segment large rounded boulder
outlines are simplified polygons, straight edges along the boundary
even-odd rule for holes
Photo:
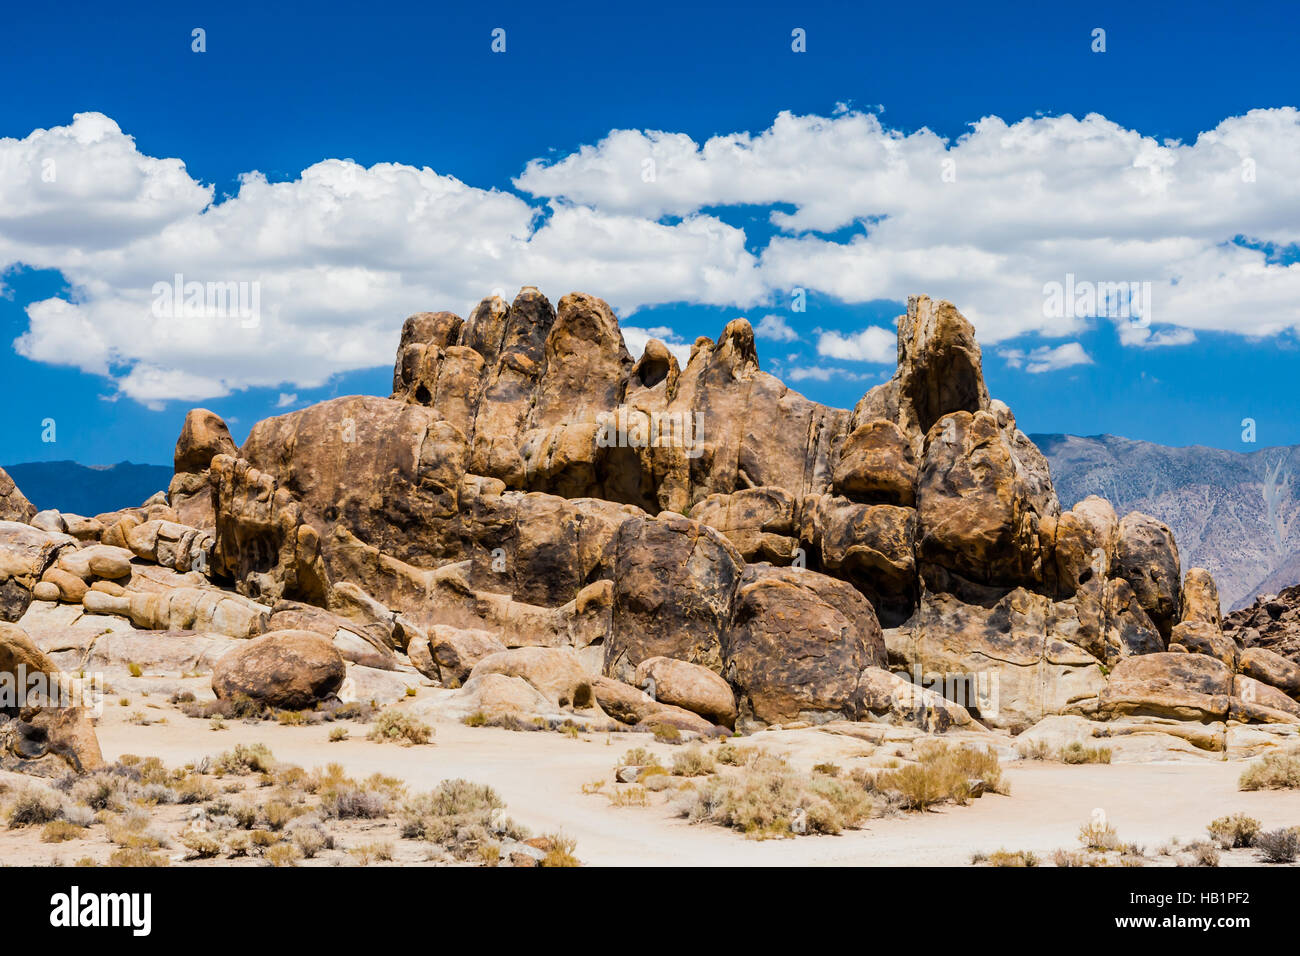
[[[824,721],[841,717],[853,719],[855,708],[854,697],[860,673],[867,667],[884,667],[887,657],[881,629],[869,601],[848,583],[811,571],[758,564],[746,567],[736,598],[733,619],[724,637],[725,676],[737,690],[741,723],[752,722],[771,724],[799,720]]]
[[[657,701],[685,709],[706,718],[713,723],[729,727],[734,726],[737,714],[733,691],[726,681],[713,671],[701,666],[664,657],[654,657],[641,662],[636,669],[635,683]]]
[[[212,678],[212,689],[219,698],[226,699],[240,694],[271,707],[294,710],[308,708],[337,692],[345,677],[345,665],[342,655],[327,639],[313,632],[301,630],[283,630],[271,632],[251,640],[222,657],[215,666]]]

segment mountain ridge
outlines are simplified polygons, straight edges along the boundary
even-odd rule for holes
[[[1118,512],[1145,511],[1169,525],[1179,543],[1182,568],[1206,567],[1217,580],[1225,611],[1247,606],[1258,594],[1270,594],[1300,582],[1300,503],[1295,494],[1293,477],[1300,472],[1300,446],[1272,446],[1245,453],[1199,445],[1169,446],[1107,434],[1090,436],[1039,433],[1030,436],[1048,459],[1063,509],[1093,493],[1109,498]]]

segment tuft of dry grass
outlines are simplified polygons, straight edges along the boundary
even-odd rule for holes
[[[370,740],[380,742],[395,742],[408,746],[428,744],[434,732],[432,727],[398,708],[390,707],[379,714],[367,736]]]
[[[1101,747],[1087,747],[1076,741],[1061,749],[1059,756],[1063,763],[1076,765],[1081,764],[1110,764],[1112,756],[1111,748]]]
[[[559,868],[578,867],[580,863],[574,852],[576,848],[576,839],[567,836],[557,832],[547,835],[543,838],[548,842],[549,847],[540,862],[540,867]]]

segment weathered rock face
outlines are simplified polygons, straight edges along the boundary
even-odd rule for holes
[[[1116,572],[1129,582],[1142,606],[1166,639],[1177,621],[1180,604],[1181,574],[1177,546],[1168,527],[1153,517],[1134,511],[1123,518],[1120,524],[1116,549]]]
[[[911,508],[885,504],[857,504],[845,498],[810,494],[802,503],[800,534],[812,555],[811,566],[852,583],[872,604],[882,622],[895,626],[908,616],[916,605],[918,586],[914,549],[917,532],[917,512]]]
[[[1047,597],[1021,588],[1013,591],[989,608],[965,603],[950,594],[926,594],[918,611],[907,624],[886,635],[892,662],[920,675],[924,683],[945,687],[945,694],[964,706],[977,720],[998,727],[1028,726],[1048,714],[1061,713],[1073,702],[1095,696],[1107,682],[1099,660],[1071,639],[1082,631],[1078,605],[1055,604]]]
[[[76,772],[96,770],[104,763],[94,729],[80,693],[80,682],[62,673],[19,627],[0,623],[0,684],[6,699],[0,702],[0,768],[59,777],[70,769]],[[38,689],[30,680],[39,674],[45,679]]]
[[[886,418],[863,423],[854,429],[845,440],[833,479],[835,492],[858,501],[910,506],[914,504],[917,473],[916,457],[906,435],[898,425]]]
[[[1032,496],[1032,485],[993,413],[958,411],[939,420],[927,433],[917,487],[918,532],[917,553],[922,578],[932,590],[947,591],[978,599],[981,588],[1033,587],[1042,581],[1041,556],[1037,537],[1042,517]]]
[[[32,601],[32,592],[62,552],[77,547],[76,539],[63,533],[46,531],[18,522],[0,521],[0,621],[17,621],[26,611]]]
[[[641,662],[636,669],[635,683],[656,701],[685,709],[701,716],[713,723],[729,727],[734,726],[737,714],[732,688],[718,674],[704,667],[664,657],[654,657]]]
[[[735,597],[735,613],[723,637],[724,674],[737,692],[741,722],[779,723],[804,719],[819,721],[854,716],[854,695],[861,670],[885,665],[885,648],[878,622],[869,602],[847,583],[813,572],[760,564],[746,567]]]
[[[187,415],[174,451],[174,475],[168,491],[168,501],[177,514],[180,523],[202,529],[213,529],[215,519],[209,483],[209,470],[212,459],[218,455],[236,456],[237,448],[224,420],[210,410],[198,408],[190,411]]]
[[[29,522],[36,514],[36,509],[17,487],[7,472],[0,468],[0,521],[11,521],[25,523]]]
[[[1238,665],[1240,673],[1277,688],[1296,699],[1300,699],[1300,665],[1279,655],[1260,647],[1248,647],[1240,653]]]
[[[1118,665],[1100,696],[1100,709],[1103,714],[1150,716],[1202,721],[1223,719],[1227,715],[1233,684],[1233,672],[1222,662],[1202,654],[1162,652],[1129,658]]]
[[[493,673],[522,678],[548,698],[554,707],[589,707],[593,699],[590,678],[586,673],[576,653],[570,648],[521,647],[490,654],[478,661],[472,668],[466,686],[477,677]]]
[[[217,662],[212,675],[212,689],[219,698],[229,698],[239,694],[272,707],[294,710],[309,708],[338,691],[346,674],[344,659],[329,641],[314,632],[287,630],[268,633],[253,639],[231,651]]]
[[[902,676],[876,667],[865,668],[859,678],[855,694],[855,709],[859,719],[887,718],[892,722],[915,726],[928,732],[941,733],[949,729],[973,726],[974,722],[966,708],[935,691],[913,683]]]
[[[1068,598],[1089,581],[1107,576],[1116,547],[1119,531],[1119,521],[1110,502],[1096,496],[1089,496],[1076,504],[1072,510],[1060,514],[1054,527],[1053,558],[1047,572],[1059,598]]]
[[[478,629],[463,629],[436,624],[427,635],[414,638],[407,651],[412,663],[427,676],[451,683],[467,680],[474,666],[488,656],[507,650],[506,646],[490,632]]]
[[[922,440],[939,418],[959,410],[971,413],[989,409],[990,402],[982,374],[982,359],[973,329],[950,302],[933,302],[928,296],[909,297],[907,314],[898,321],[898,369],[890,381],[869,391],[854,409],[853,425],[880,419],[893,420],[911,440],[914,450],[920,451]]]
[[[178,444],[171,502],[81,522],[56,548],[113,545],[133,555],[123,587],[75,573],[50,551],[29,557],[11,588],[20,605],[33,591],[156,628],[201,626],[246,638],[290,623],[327,634],[334,620],[308,611],[312,606],[355,621],[356,647],[408,658],[427,678],[467,684],[457,707],[491,695],[545,698],[554,710],[592,693],[615,718],[640,723],[667,715],[685,727],[738,719],[741,725],[837,718],[902,719],[914,707],[933,728],[978,720],[1015,727],[1070,709],[1119,714],[1106,673],[1132,659],[1165,653],[1238,667],[1238,643],[1220,629],[1213,580],[1194,569],[1181,584],[1178,554],[1168,529],[1140,513],[1119,520],[1108,502],[1090,497],[1062,515],[1045,459],[985,387],[974,330],[951,304],[913,296],[898,323],[898,370],[848,412],[809,402],[760,369],[752,328],[743,318],[729,322],[716,342],[698,339],[685,367],[658,341],[634,362],[607,304],[576,292],[552,305],[537,289],[525,288],[513,302],[485,298],[466,320],[447,312],[419,313],[403,325],[390,398],[342,397],[256,424],[239,450],[217,417],[194,411]],[[140,563],[153,562],[235,590],[242,596],[223,606],[212,588],[143,587]],[[1240,699],[1248,720],[1273,722],[1282,709]],[[887,665],[911,671],[926,688],[865,671]],[[563,687],[542,674],[563,658]],[[1274,663],[1251,664],[1285,682]]]
[[[604,674],[631,682],[637,665],[650,657],[670,657],[721,671],[722,665],[721,639],[731,617],[732,600],[744,562],[723,535],[690,519],[667,517],[658,519],[634,518],[620,526],[616,546],[613,602],[613,631],[606,645]]]
[[[1256,647],[1276,653],[1296,664],[1300,664],[1300,584],[1272,596],[1262,596],[1252,605],[1229,614],[1224,620],[1223,627],[1225,632],[1247,647]]]

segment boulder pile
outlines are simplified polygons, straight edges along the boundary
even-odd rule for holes
[[[1019,428],[1009,407],[988,395],[974,330],[952,304],[916,295],[898,321],[898,370],[847,411],[813,403],[760,369],[752,328],[743,318],[729,322],[717,341],[697,339],[685,366],[658,340],[634,360],[606,303],[576,292],[553,305],[531,287],[510,302],[488,297],[465,319],[448,312],[415,314],[403,324],[390,397],[346,396],[257,423],[238,449],[221,419],[202,408],[191,411],[176,447],[172,487],[140,508],[86,519],[49,512],[0,525],[0,616],[17,621],[34,598],[125,618],[141,629],[209,631],[276,649],[224,666],[214,685],[304,701],[338,692],[338,662],[291,647],[284,635],[309,631],[351,663],[414,672],[449,689],[457,713],[507,708],[600,714],[626,724],[668,723],[699,733],[845,721],[902,722],[932,731],[983,726],[1017,732],[1062,714],[1097,736],[1167,733],[1206,753],[1231,752],[1238,737],[1252,750],[1294,734],[1300,722],[1300,683],[1293,661],[1245,644],[1223,620],[1209,572],[1182,568],[1170,529],[1145,513],[1122,515],[1095,496],[1062,511],[1045,458]]]

